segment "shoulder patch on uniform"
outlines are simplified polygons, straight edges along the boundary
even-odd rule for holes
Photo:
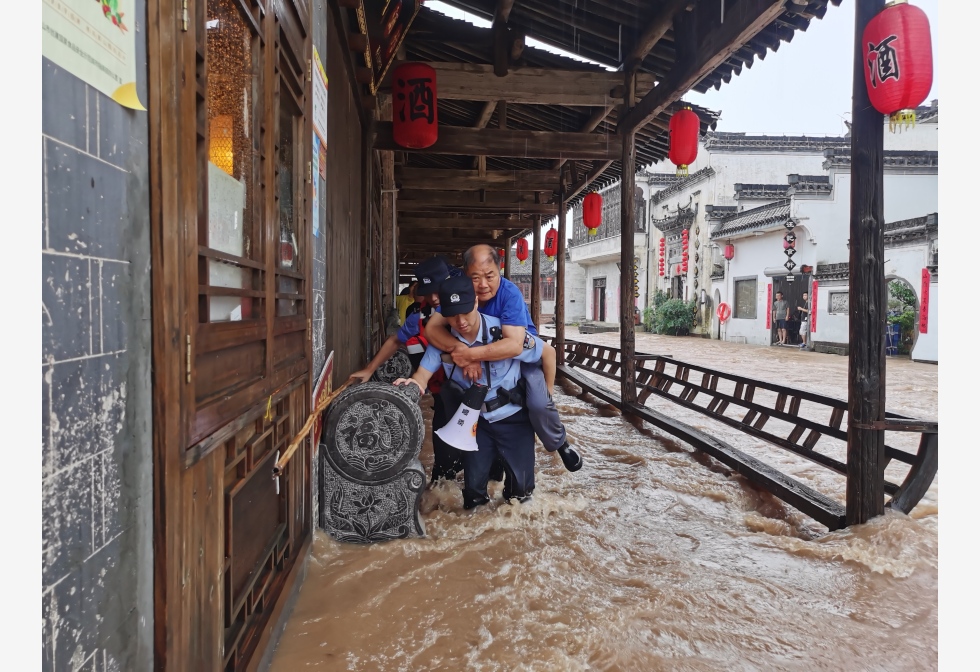
[[[534,336],[526,332],[524,341],[523,346],[524,349],[535,349],[535,341]]]

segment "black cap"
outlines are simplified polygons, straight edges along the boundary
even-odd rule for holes
[[[433,257],[422,262],[416,267],[415,274],[419,284],[415,291],[422,295],[429,295],[438,292],[440,284],[449,276],[449,270],[444,260],[440,257]]]
[[[472,280],[466,276],[450,278],[442,282],[439,291],[440,309],[442,316],[447,317],[470,313],[476,305],[476,297]]]

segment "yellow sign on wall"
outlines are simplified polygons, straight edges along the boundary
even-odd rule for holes
[[[43,0],[42,15],[42,55],[124,106],[139,110],[145,110],[138,97],[136,85],[136,65],[134,0]]]

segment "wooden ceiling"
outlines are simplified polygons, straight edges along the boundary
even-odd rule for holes
[[[353,0],[331,0],[342,29],[350,33],[352,79],[373,132],[373,148],[394,153],[400,260],[408,266],[432,254],[443,254],[456,262],[464,248],[480,241],[502,246],[507,238],[527,233],[535,221],[556,216],[560,197],[573,204],[589,188],[601,188],[621,178],[622,134],[635,133],[637,167],[664,160],[668,149],[667,129],[672,112],[686,104],[680,97],[691,89],[702,92],[725,83],[807,26],[837,0],[443,0],[447,3],[493,23],[485,29],[422,7],[398,55],[403,60],[428,62],[437,70],[439,140],[429,149],[407,151],[393,143],[391,122],[377,118],[380,107],[363,84],[364,63],[359,63],[357,25],[342,8]],[[528,37],[602,64],[595,65],[527,46]],[[715,126],[720,114],[689,104],[700,118],[702,134]],[[629,112],[621,115],[628,87],[632,88]],[[378,96],[389,95],[390,84],[383,81]]]

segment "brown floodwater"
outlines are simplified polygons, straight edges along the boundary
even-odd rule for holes
[[[501,502],[499,484],[492,504],[465,513],[458,485],[446,483],[424,494],[423,509],[428,538],[363,546],[340,544],[317,531],[306,579],[273,660],[272,670],[628,670],[932,670],[938,667],[938,478],[910,517],[892,512],[863,526],[832,532],[656,428],[623,418],[616,409],[559,392],[556,399],[571,439],[585,457],[586,466],[574,475],[565,471],[559,459],[537,447],[537,487],[530,503],[510,505]],[[638,333],[637,349],[838,397],[846,397],[846,357]],[[648,404],[714,434],[844,502],[844,478],[685,409],[652,398]],[[888,409],[924,419],[937,419],[938,366],[889,359],[887,375]],[[618,333],[579,337],[572,331],[569,336],[617,346]],[[888,434],[888,443],[914,451],[910,437]],[[817,446],[841,459],[843,448],[822,442]],[[431,446],[427,440],[421,459],[431,466]]]

